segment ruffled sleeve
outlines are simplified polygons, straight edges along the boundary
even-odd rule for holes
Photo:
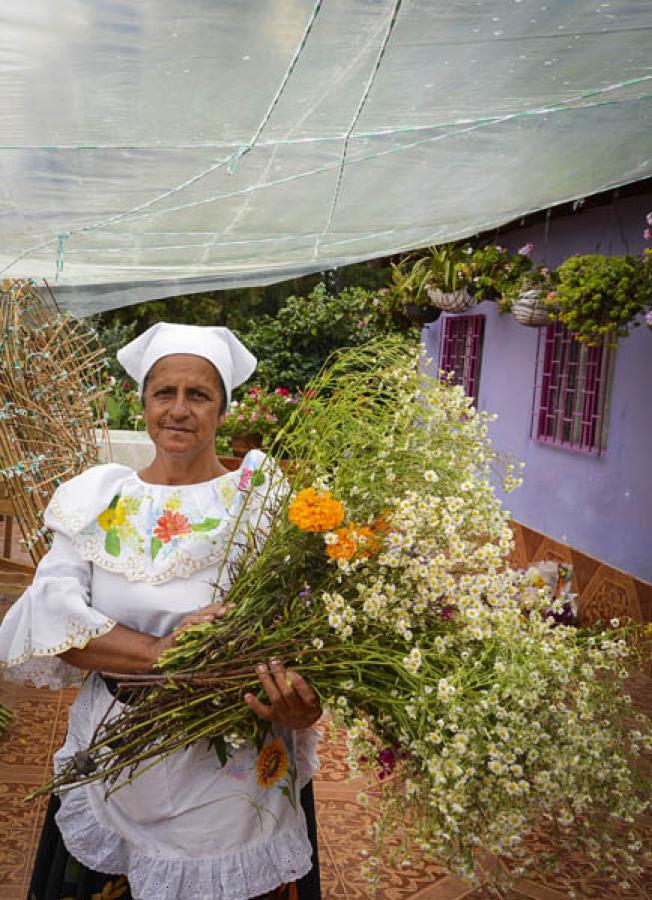
[[[318,771],[320,767],[318,752],[318,745],[322,736],[322,732],[318,724],[304,729],[295,730],[294,734],[295,746],[295,758],[300,789],[305,787]]]
[[[59,659],[58,654],[72,648],[83,648],[92,639],[110,631],[116,623],[90,606],[91,564],[81,559],[72,546],[70,539],[61,533],[55,533],[52,547],[39,564],[32,585],[10,608],[0,626],[0,665],[6,678],[16,681],[29,681],[37,687],[48,686],[54,690],[81,683],[81,671]]]

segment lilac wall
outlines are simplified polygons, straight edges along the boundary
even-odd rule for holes
[[[499,415],[490,432],[496,448],[511,453],[525,463],[523,487],[503,499],[517,521],[652,583],[652,332],[645,328],[635,329],[628,338],[620,340],[616,357],[606,454],[600,458],[539,443],[529,437],[538,330],[521,326],[509,316],[499,317],[494,303],[481,303],[471,311],[486,315],[478,406]],[[518,229],[501,235],[498,242],[515,249],[528,241],[535,242],[535,258],[554,266],[572,253],[611,253],[638,252],[643,245],[644,214],[652,209],[652,196],[621,201],[614,210],[608,207],[551,220],[546,239],[544,226]],[[438,365],[442,318],[423,330],[428,353]]]

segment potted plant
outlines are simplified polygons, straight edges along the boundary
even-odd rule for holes
[[[472,247],[447,244],[431,248],[430,257],[426,260],[425,289],[431,303],[439,309],[448,312],[462,312],[468,309],[478,301],[475,292],[469,289],[474,273],[471,263]]]
[[[554,309],[556,300],[557,274],[544,266],[540,266],[524,274],[519,285],[512,291],[504,294],[499,303],[499,312],[502,314],[510,312],[519,324],[531,327],[542,327],[548,325],[551,321],[551,314]]]
[[[278,387],[273,390],[267,390],[258,386],[252,386],[240,401],[232,401],[219,434],[220,438],[230,438],[233,455],[244,456],[250,449],[269,446],[277,432],[284,426],[298,401],[300,396],[283,387]]]
[[[526,252],[513,254],[499,245],[489,244],[475,249],[470,245],[449,245],[433,248],[428,263],[428,280],[427,291],[432,302],[440,308],[450,312],[462,312],[482,300],[496,300],[512,291],[532,265]]]
[[[457,313],[465,311],[481,300],[495,300],[514,288],[531,264],[525,253],[512,254],[504,248],[491,244],[475,250],[470,244],[460,245],[451,243],[430,248],[427,255],[405,257],[400,263],[392,266],[392,283],[385,301],[398,307],[405,316],[421,325],[436,319],[442,311]]]
[[[639,257],[629,256],[605,256],[596,254],[568,257],[557,270],[558,282],[553,300],[556,308],[551,312],[551,318],[562,323],[575,334],[577,339],[590,345],[598,345],[605,336],[617,337],[627,335],[631,325],[637,326],[641,323],[635,320],[649,307],[652,296],[652,281],[649,256]]]
[[[396,322],[397,315],[406,317],[411,323],[420,327],[436,320],[441,314],[441,309],[434,307],[427,294],[427,265],[426,258],[409,256],[404,258],[397,264],[392,264],[392,274],[390,286],[382,292],[382,304]]]
[[[471,280],[468,288],[477,300],[496,300],[514,293],[531,268],[529,254],[533,248],[533,244],[527,244],[515,254],[496,244],[489,244],[470,252],[468,260],[471,271]]]

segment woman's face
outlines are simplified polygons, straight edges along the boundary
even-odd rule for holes
[[[175,354],[160,359],[148,373],[143,400],[143,411],[147,430],[157,449],[171,454],[197,456],[210,449],[214,450],[215,435],[224,418],[224,399],[217,371],[209,361],[201,357],[187,354]]]

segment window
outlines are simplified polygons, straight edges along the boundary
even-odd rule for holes
[[[610,391],[614,365],[615,349],[605,340],[594,347],[581,343],[559,322],[539,330],[539,337],[532,422],[532,436],[540,441],[598,455],[606,449],[606,444]]]
[[[452,373],[452,383],[463,386],[467,395],[477,403],[484,327],[484,315],[452,315],[444,319],[440,368],[446,374]]]

